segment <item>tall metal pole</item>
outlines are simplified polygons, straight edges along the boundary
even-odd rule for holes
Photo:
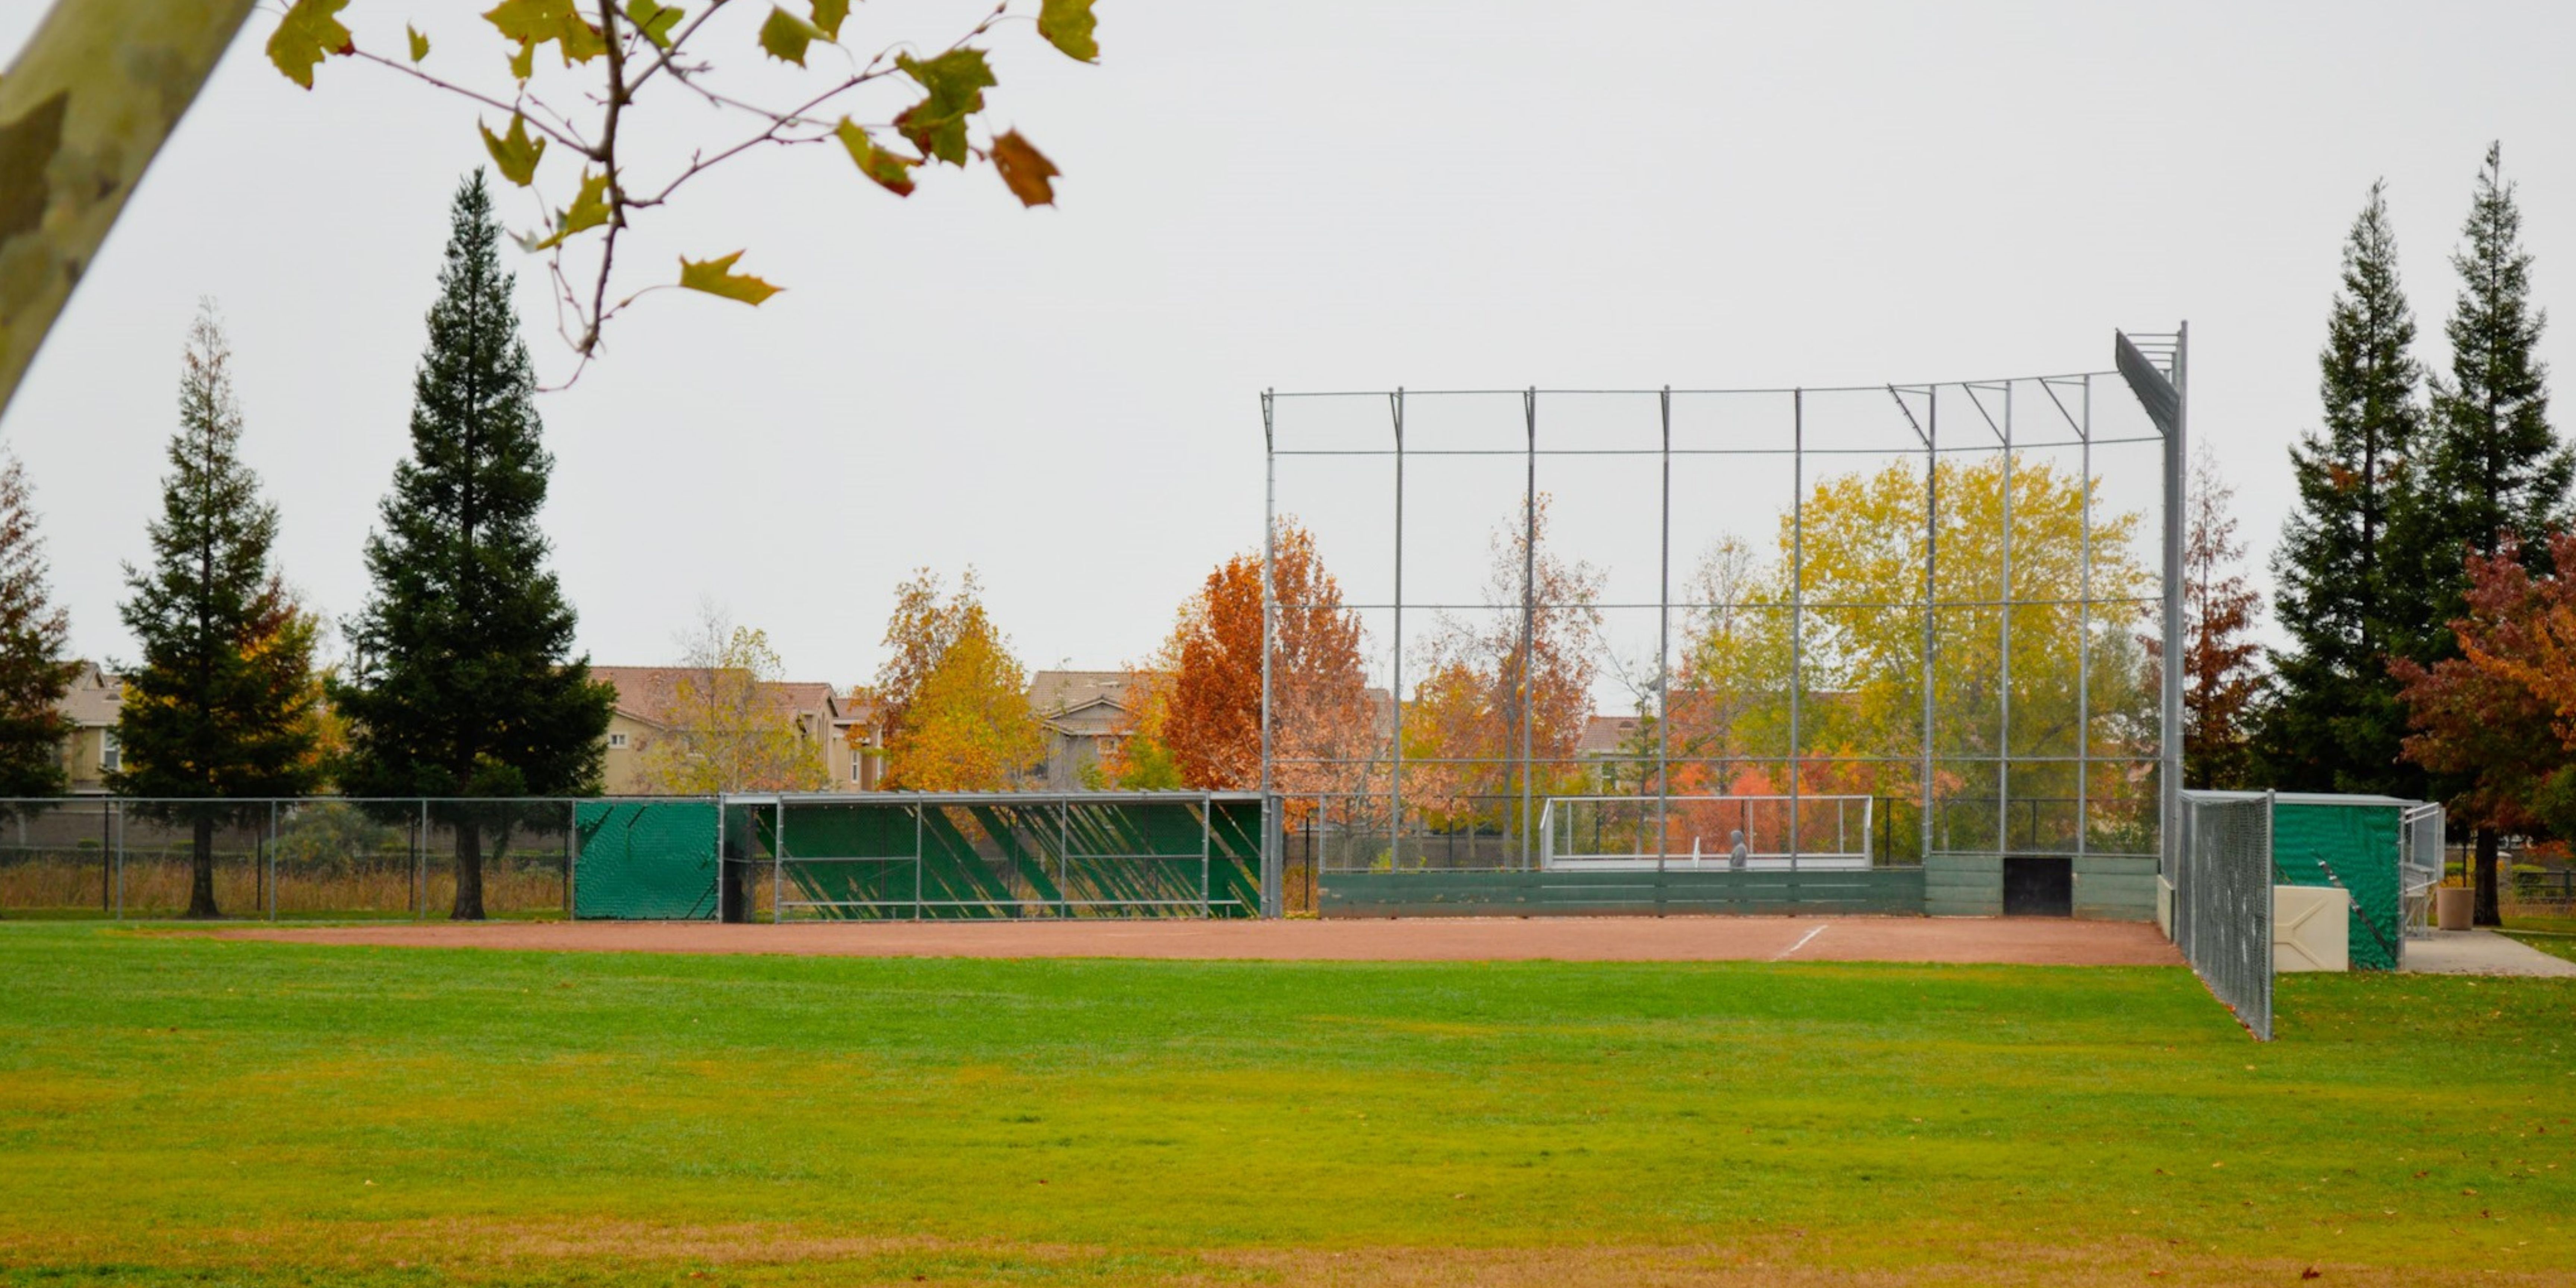
[[[1519,709],[1521,727],[1519,815],[1516,824],[1521,868],[1532,868],[1531,836],[1532,709],[1534,704],[1535,546],[1538,535],[1535,483],[1535,387],[1524,393],[1525,424],[1527,430],[1524,552]]]
[[[1671,672],[1669,656],[1671,595],[1671,389],[1667,384],[1660,394],[1661,466],[1658,671],[1657,676],[1657,750],[1656,853],[1659,865],[1670,845],[1668,824],[1669,794],[1669,735]]]
[[[2011,650],[2014,595],[2012,574],[2013,474],[2013,386],[2008,381],[2004,386],[1999,508],[2000,512],[1998,604],[1998,739],[1997,750],[1998,856],[2010,853],[2011,705]]]
[[[1937,443],[1938,424],[1938,385],[1928,387],[1925,423],[1926,467],[1926,512],[1923,646],[1922,650],[1921,805],[1921,843],[1918,862],[1927,862],[1933,851],[1936,833],[1935,741],[1938,592],[1937,566],[1938,554],[1939,504]]]
[[[2090,610],[2091,602],[2093,485],[2090,422],[2092,380],[2089,374],[2083,378],[2080,428],[2080,555],[2078,617],[2077,767],[2075,852],[2079,860],[2087,853],[2089,840],[2090,704]]]
[[[1273,665],[1277,644],[1277,611],[1274,575],[1276,535],[1276,459],[1273,392],[1266,390],[1261,397],[1265,455],[1265,500],[1261,574],[1262,632],[1260,735],[1261,916],[1278,917],[1284,912],[1280,808],[1275,797],[1273,725]]]
[[[1790,872],[1798,871],[1800,846],[1800,757],[1803,750],[1802,710],[1803,672],[1803,503],[1804,499],[1803,414],[1803,388],[1793,390],[1793,440],[1791,598],[1791,652],[1788,767],[1789,813],[1786,833]]]
[[[1395,445],[1393,559],[1393,637],[1391,653],[1390,694],[1392,720],[1389,801],[1389,872],[1400,870],[1401,845],[1404,698],[1402,684],[1403,636],[1404,498],[1405,493],[1404,390],[1400,385],[1391,397],[1392,425]]]
[[[2174,424],[2164,443],[2164,508],[2163,663],[2161,669],[2161,806],[2160,851],[2169,862],[2181,833],[2183,658],[2182,583],[2184,566],[2188,396],[2187,321],[2180,324],[2175,337],[2173,383],[2178,398]]]

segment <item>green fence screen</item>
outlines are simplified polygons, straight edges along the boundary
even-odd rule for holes
[[[581,801],[576,808],[575,917],[589,919],[666,920],[712,920],[718,915],[717,868],[718,804],[710,800],[619,801]]]
[[[2274,806],[2272,858],[2279,884],[2319,887],[2338,885],[2353,896],[2349,942],[2351,966],[2363,970],[2395,970],[2402,927],[2398,873],[2402,807],[2395,804],[2328,804],[2281,800]]]

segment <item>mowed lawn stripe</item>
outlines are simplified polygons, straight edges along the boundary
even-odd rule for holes
[[[1308,964],[566,955],[284,946],[77,926],[0,926],[0,1265],[346,1265],[373,1257],[474,1262],[476,1235],[370,1242],[384,1233],[445,1226],[515,1242],[624,1222],[665,1232],[632,1245],[646,1262],[689,1230],[758,1229],[805,1249],[920,1239],[932,1257],[988,1247],[1083,1248],[1078,1264],[1128,1257],[1148,1280],[1196,1257],[1292,1248],[1770,1247],[1846,1265],[1938,1265],[2014,1245],[2138,1263],[2193,1255],[2423,1268],[2463,1255],[2506,1269],[2569,1269],[2576,1202],[2576,989],[2569,981],[2285,976],[2280,1043],[2253,1044],[2184,970],[1764,964]]]

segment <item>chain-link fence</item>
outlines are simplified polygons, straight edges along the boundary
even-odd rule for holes
[[[562,916],[571,911],[574,801],[564,799],[150,799],[90,797],[0,800],[0,915],[110,918],[423,919],[469,910],[490,917]]]
[[[2184,836],[2171,875],[2173,890],[2172,931],[2174,941],[2212,993],[2234,1012],[2259,1041],[2272,1038],[2274,886],[2272,795],[2185,793],[2183,805]]]

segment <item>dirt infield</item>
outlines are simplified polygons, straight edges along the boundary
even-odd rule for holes
[[[1471,918],[1427,920],[891,922],[767,925],[680,923],[497,923],[225,930],[222,937],[298,943],[488,949],[826,956],[1040,958],[1081,957],[1337,961],[1852,961],[2066,965],[2181,965],[2181,957],[2152,925],[2047,919],[1711,917],[1661,918]]]

